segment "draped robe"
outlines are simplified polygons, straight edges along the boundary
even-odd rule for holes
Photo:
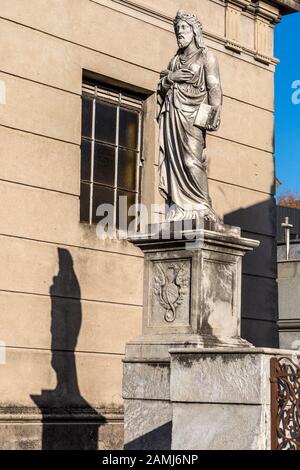
[[[179,51],[169,64],[168,70],[162,72],[158,88],[158,95],[160,134],[160,178],[159,189],[167,204],[171,207],[167,216],[168,220],[188,219],[200,217],[214,221],[218,218],[213,210],[208,189],[206,145],[206,130],[195,126],[194,123],[200,104],[205,103],[221,108],[222,100],[222,94],[217,61],[212,53],[205,48],[201,48],[186,57]],[[168,78],[168,73],[182,68],[191,70],[194,75],[188,82],[181,83],[171,82]],[[209,130],[216,130],[218,126]]]

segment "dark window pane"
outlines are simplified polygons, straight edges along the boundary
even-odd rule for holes
[[[115,172],[115,148],[113,147],[96,143],[95,145],[94,164],[94,182],[101,183],[108,185],[114,186]]]
[[[119,149],[118,170],[118,187],[128,190],[135,191],[136,189],[136,183],[137,161],[137,152],[121,149]]]
[[[89,217],[90,197],[90,187],[91,185],[87,183],[81,183],[80,202],[80,221],[85,222],[89,222]]]
[[[116,114],[117,108],[108,104],[101,102],[97,102],[96,107],[96,116],[95,139],[110,143],[115,144],[116,138]]]
[[[81,180],[90,181],[91,173],[91,142],[86,140],[82,140],[81,147]]]
[[[104,216],[100,217],[96,216],[96,212],[99,205],[104,204],[109,204],[114,205],[114,191],[113,189],[98,185],[94,184],[93,187],[93,214],[92,218],[93,222],[99,222]]]
[[[123,230],[121,229],[126,230],[129,224],[135,217],[132,215],[129,216],[128,213],[129,208],[136,203],[136,194],[134,193],[129,192],[125,191],[118,191],[117,194],[117,228]],[[127,199],[122,199],[125,197]]]
[[[93,100],[83,95],[82,100],[82,136],[88,137],[92,137],[92,126],[93,106]]]
[[[120,121],[119,144],[132,149],[137,149],[138,141],[138,125],[139,117],[138,113],[122,109],[120,109]]]

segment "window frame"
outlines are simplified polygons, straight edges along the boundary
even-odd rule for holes
[[[80,192],[80,223],[85,223],[89,225],[98,224],[93,214],[95,209],[93,199],[95,186],[98,187],[113,189],[113,205],[114,209],[113,226],[118,229],[118,193],[123,191],[128,195],[134,195],[134,204],[139,204],[141,201],[141,189],[142,167],[144,166],[143,153],[143,133],[145,97],[140,94],[129,91],[125,88],[120,86],[106,85],[105,83],[87,80],[83,80],[81,100],[82,102],[82,111],[81,115],[83,120],[83,98],[87,97],[92,100],[92,128],[90,137],[83,135],[83,122],[82,120],[81,141],[81,155],[83,142],[90,142],[91,147],[90,152],[90,171],[89,180],[82,178],[82,169],[81,167],[80,183],[89,185],[89,199],[88,203],[89,207],[88,220],[81,218],[82,190]],[[115,166],[114,167],[114,182],[113,186],[109,184],[95,182],[94,176],[95,154],[95,148],[96,144],[105,145],[114,149]],[[116,109],[116,122],[115,143],[109,143],[103,140],[96,139],[96,107],[97,103],[102,103],[114,106]],[[120,114],[122,109],[137,113],[138,117],[137,134],[137,144],[135,149],[120,144]],[[118,185],[120,150],[124,150],[128,152],[136,153],[135,180],[134,191],[125,188]],[[130,219],[127,214],[129,224]],[[107,202],[103,201],[104,205]]]

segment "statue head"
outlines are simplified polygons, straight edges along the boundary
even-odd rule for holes
[[[199,49],[201,48],[205,48],[202,32],[203,28],[201,23],[196,16],[184,10],[179,10],[174,20],[174,26],[175,32],[177,39],[179,49],[184,49],[189,46],[194,39],[196,45]]]

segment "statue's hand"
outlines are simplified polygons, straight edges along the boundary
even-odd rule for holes
[[[170,71],[171,70],[165,69],[161,71],[160,76],[161,79],[169,75]]]
[[[217,107],[216,108],[216,113],[214,117],[213,122],[210,122],[207,128],[208,131],[217,131],[220,125],[221,115],[221,107],[219,106]]]
[[[168,78],[171,82],[175,82],[180,83],[187,82],[191,80],[193,78],[194,74],[191,70],[187,69],[181,69],[173,72],[169,72],[168,77]]]
[[[212,125],[208,125],[207,128],[208,131],[217,131],[220,125],[220,120],[218,121],[214,124]]]

